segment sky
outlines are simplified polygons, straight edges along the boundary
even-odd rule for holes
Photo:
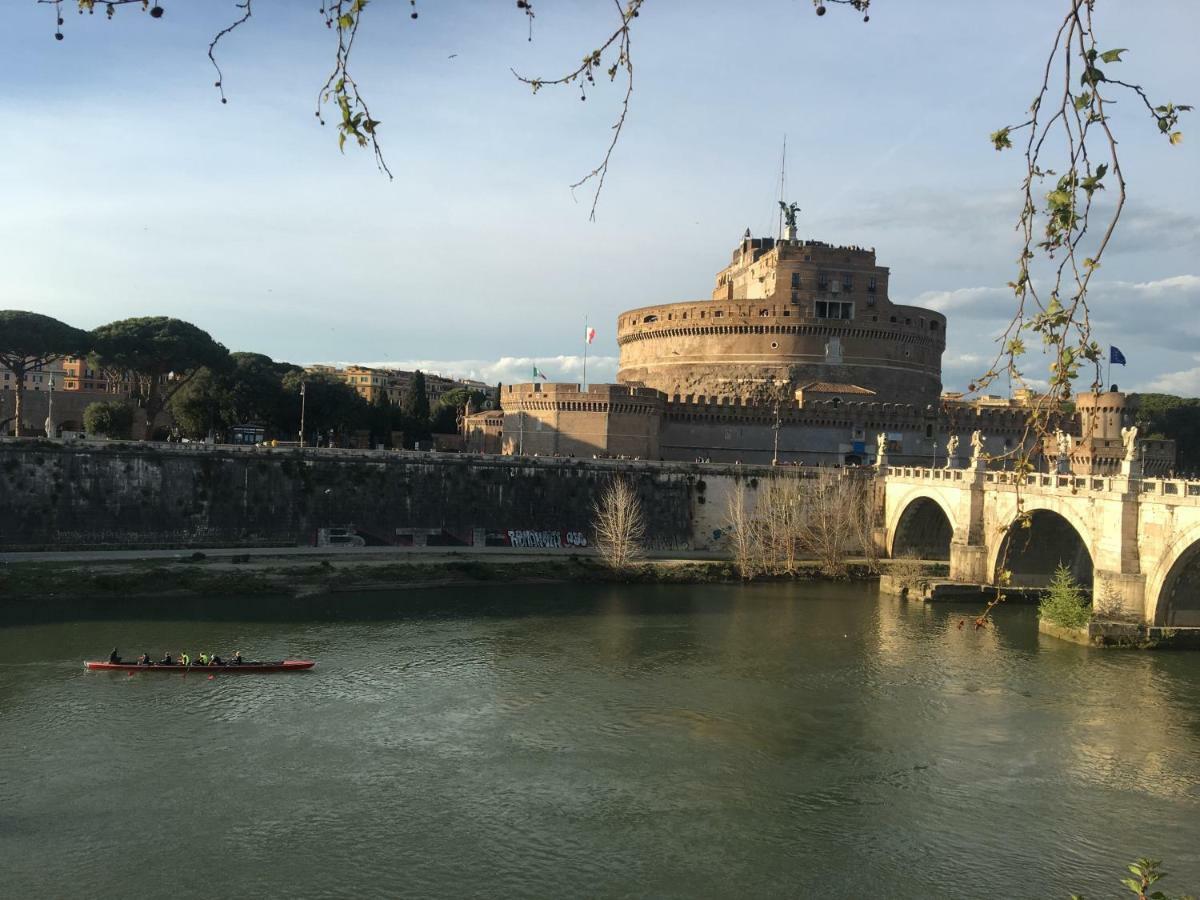
[[[205,49],[213,34],[237,16],[234,0],[159,0],[166,14],[154,20],[134,7],[83,17],[64,1],[64,41],[55,41],[54,8],[31,0],[7,0],[0,49],[8,71],[0,100],[0,308],[32,309],[86,328],[128,316],[169,315],[193,321],[232,350],[257,351],[288,362],[394,363],[493,382],[527,380],[535,364],[553,380],[581,380],[585,316],[598,335],[589,351],[588,381],[613,380],[616,369],[615,319],[623,308],[706,297],[744,229],[775,234],[782,141],[787,138],[787,199],[800,203],[799,233],[806,238],[873,247],[891,274],[891,300],[930,306],[949,316],[943,385],[960,390],[986,367],[1011,310],[1023,159],[991,148],[988,133],[1019,118],[1034,95],[1063,0],[874,0],[869,24],[847,8],[816,18],[810,1],[647,0],[632,35],[636,88],[593,223],[590,190],[567,187],[599,163],[623,95],[619,85],[597,84],[583,101],[574,87],[530,92],[511,71],[551,78],[568,70],[612,30],[615,15],[609,0],[538,0],[532,33],[516,4],[486,0],[418,0],[416,21],[406,0],[375,0],[366,11],[352,68],[375,118],[394,181],[379,174],[368,151],[337,152],[336,132],[313,115],[335,48],[313,0],[254,0],[253,18],[219,46],[228,104],[221,104]],[[1132,100],[1123,100],[1113,113],[1130,200],[1093,288],[1095,339],[1119,346],[1129,363],[1111,376],[1123,388],[1200,395],[1200,116],[1184,117],[1182,145],[1170,147]],[[1163,100],[1200,105],[1200,65],[1192,45],[1200,20],[1196,0],[1101,1],[1095,12],[1103,45],[1128,48],[1120,73]]]

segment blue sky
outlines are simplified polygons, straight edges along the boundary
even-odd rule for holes
[[[605,0],[539,1],[532,43],[515,3],[419,0],[414,22],[407,1],[377,0],[368,9],[354,69],[377,120],[395,182],[381,177],[366,151],[337,152],[335,131],[318,126],[312,111],[334,49],[313,1],[255,0],[255,16],[220,49],[229,104],[221,106],[205,51],[210,36],[236,14],[232,0],[161,0],[167,13],[157,21],[132,8],[80,17],[67,0],[63,42],[54,41],[53,9],[30,0],[9,0],[0,45],[9,74],[0,97],[0,307],[34,309],[85,327],[132,315],[168,314],[194,321],[228,346],[294,361],[402,362],[493,381],[523,378],[534,361],[556,379],[578,377],[584,314],[599,331],[588,373],[594,381],[615,374],[614,320],[621,308],[704,297],[743,229],[774,231],[780,143],[787,134],[789,198],[800,202],[803,236],[874,247],[892,273],[892,300],[932,305],[949,315],[945,387],[960,388],[985,365],[1009,304],[1022,159],[993,151],[986,135],[1027,108],[1062,0],[876,0],[869,25],[841,8],[818,20],[808,0],[762,0],[753,6],[704,0],[648,0],[633,34],[637,87],[595,222],[587,220],[591,193],[567,188],[599,160],[621,97],[618,86],[598,85],[583,103],[573,88],[530,93],[508,69],[553,77],[611,30],[612,6]],[[1096,338],[1120,346],[1130,362],[1121,386],[1200,394],[1200,155],[1200,117],[1183,120],[1184,144],[1171,148],[1127,100],[1115,112],[1131,204],[1096,285]],[[1103,44],[1130,48],[1121,73],[1163,99],[1200,104],[1200,67],[1192,46],[1200,16],[1195,0],[1097,4]]]

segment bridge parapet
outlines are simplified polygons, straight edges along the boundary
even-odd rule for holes
[[[902,481],[933,482],[970,482],[974,474],[973,470],[957,468],[939,468],[904,466],[887,466],[887,475],[889,479],[896,479]]]
[[[1192,481],[1180,479],[1143,479],[1140,485],[1142,497],[1142,502],[1153,502],[1174,505],[1200,506],[1200,481]]]

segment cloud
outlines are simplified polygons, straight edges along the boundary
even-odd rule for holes
[[[1150,381],[1141,389],[1145,392],[1155,392],[1171,394],[1188,397],[1200,395],[1200,366],[1184,370],[1165,373]]]
[[[374,368],[391,368],[410,371],[417,370],[446,377],[471,379],[491,384],[528,382],[533,380],[533,367],[546,374],[548,381],[583,383],[583,355],[560,355],[541,357],[501,357],[495,360],[470,359],[466,360],[392,360],[354,363]],[[588,356],[587,363],[587,381],[594,384],[615,382],[618,359],[612,356]],[[351,364],[339,361],[326,364],[342,366]]]
[[[1200,369],[1192,368],[1200,358],[1194,355],[1200,344],[1200,321],[1194,313],[1200,306],[1200,275],[1185,273],[1144,280],[1113,280],[1093,282],[1088,297],[1093,338],[1104,348],[1116,343],[1129,361],[1128,369],[1115,368],[1107,373],[1108,380],[1128,381],[1151,390],[1188,395],[1200,394]],[[948,317],[947,348],[943,358],[943,382],[947,389],[963,389],[991,364],[997,351],[996,338],[1003,331],[1016,307],[1010,290],[986,285],[925,291],[910,302],[940,311]],[[1022,368],[1030,380],[1044,375],[1048,361],[1040,353],[1041,342],[1037,335],[1026,333],[1025,342],[1030,349]],[[1089,371],[1080,376],[1088,382],[1095,372]]]
[[[981,311],[987,311],[985,317],[999,317],[1011,315],[1012,290],[1006,288],[986,287],[971,287],[944,291],[927,291],[920,294],[910,302],[914,305],[926,307],[950,316],[966,316],[979,319]],[[1008,307],[1000,306],[1006,301],[1010,302]]]

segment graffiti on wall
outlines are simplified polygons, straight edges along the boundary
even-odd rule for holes
[[[488,533],[486,544],[496,546],[508,546],[516,548],[569,548],[586,547],[588,543],[586,534],[581,531],[549,530],[527,530],[512,529],[502,532]]]

